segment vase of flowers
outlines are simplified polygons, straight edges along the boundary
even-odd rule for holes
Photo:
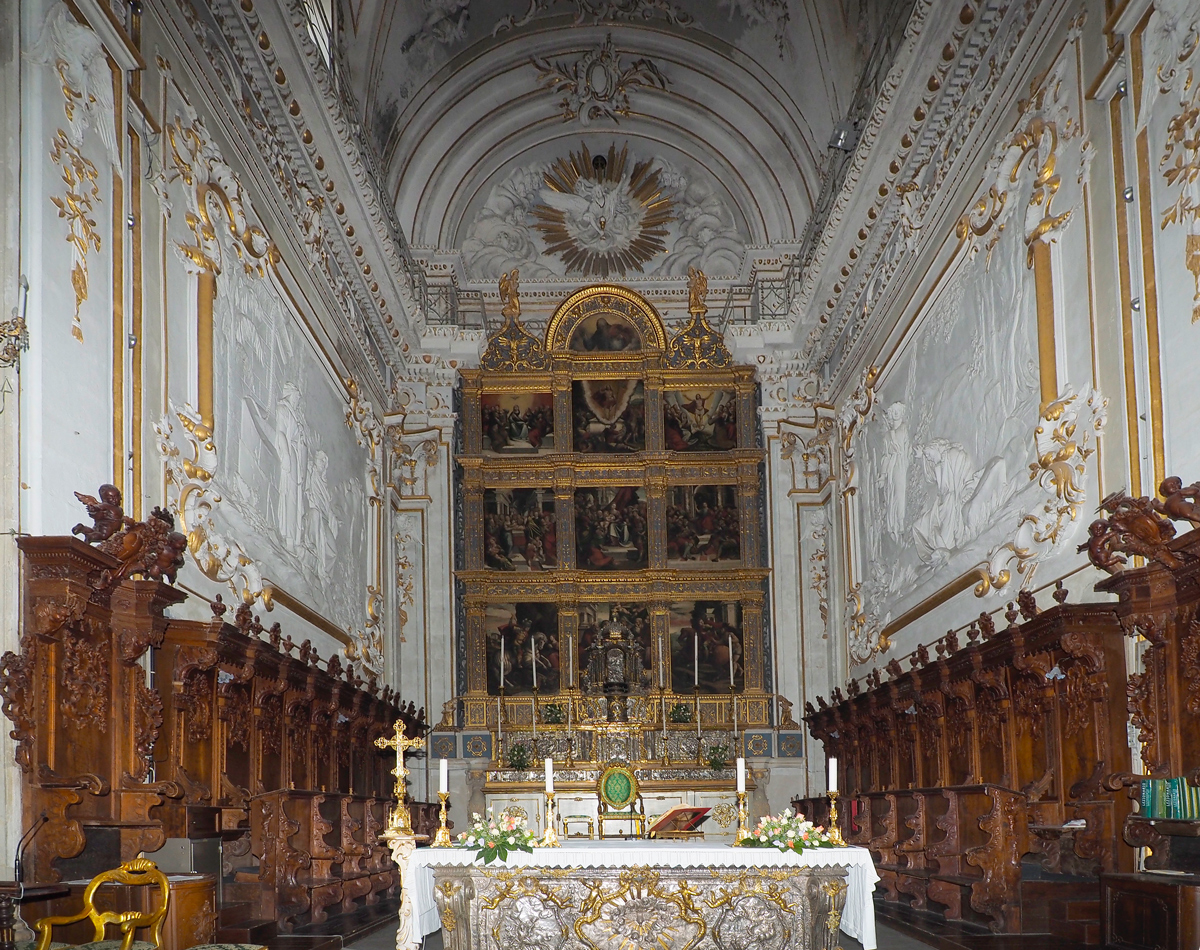
[[[785,810],[778,816],[764,816],[752,831],[749,837],[742,840],[742,846],[761,847],[776,847],[783,851],[792,851],[799,852],[807,848],[831,848],[836,847],[823,827],[816,826],[810,821],[806,820],[803,814],[795,814],[790,808]]]
[[[670,707],[668,715],[669,721],[673,723],[688,723],[692,722],[692,711],[691,707],[683,703],[676,703]]]
[[[707,758],[708,763],[711,769],[719,772],[726,768],[728,762],[729,746],[722,744],[712,746],[708,749]]]
[[[537,837],[527,826],[524,818],[505,812],[497,818],[490,807],[484,817],[475,812],[471,817],[471,824],[468,830],[459,834],[458,838],[461,846],[475,850],[477,857],[482,857],[485,865],[497,860],[504,861],[511,851],[532,852]]]
[[[510,769],[521,771],[528,770],[530,763],[530,750],[528,746],[523,743],[515,743],[509,747],[507,755],[508,763]]]

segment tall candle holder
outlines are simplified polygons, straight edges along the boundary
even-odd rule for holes
[[[440,848],[451,847],[453,843],[449,833],[447,822],[447,804],[449,796],[449,792],[438,791],[440,807],[439,827],[431,844],[431,847]]]
[[[545,812],[546,818],[545,831],[539,843],[539,847],[549,847],[553,848],[561,846],[554,826],[556,815],[555,792],[545,792],[546,803]]]
[[[747,808],[746,804],[747,792],[736,792],[737,801],[738,825],[735,835],[734,846],[743,846],[743,842],[751,837],[750,832],[747,826]]]
[[[846,842],[843,837],[838,823],[837,800],[839,793],[836,789],[830,789],[827,793],[830,800],[829,830],[828,832],[830,840],[834,845],[841,847],[846,846]]]
[[[697,747],[696,754],[696,765],[701,767],[704,763],[703,756],[700,714],[699,695],[699,687],[697,683],[693,688],[694,700],[694,715],[696,726]]]

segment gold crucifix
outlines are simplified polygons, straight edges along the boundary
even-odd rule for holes
[[[391,772],[395,778],[394,794],[397,800],[397,805],[393,812],[390,827],[405,835],[413,835],[406,799],[405,777],[409,774],[404,762],[404,755],[407,750],[424,745],[424,740],[419,738],[410,739],[405,736],[403,721],[398,719],[394,724],[394,737],[379,736],[374,743],[380,749],[392,749],[396,751],[396,766]]]

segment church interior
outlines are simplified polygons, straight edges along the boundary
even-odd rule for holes
[[[124,950],[231,946],[294,950],[601,950],[1010,949],[1196,950],[1200,938],[1200,706],[1200,0],[10,0],[0,13],[0,950],[102,944],[106,912]],[[473,863],[475,850],[499,846],[498,864]]]

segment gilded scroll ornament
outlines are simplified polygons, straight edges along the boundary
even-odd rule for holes
[[[1200,86],[1195,86],[1191,98],[1180,102],[1180,111],[1171,118],[1167,125],[1165,150],[1158,164],[1169,189],[1179,188],[1174,202],[1161,213],[1160,227],[1164,229],[1171,224],[1181,224],[1186,226],[1184,262],[1195,280],[1191,323],[1200,322]]]
[[[90,251],[101,252],[101,240],[94,215],[94,204],[99,202],[98,171],[93,163],[81,154],[77,146],[68,140],[67,134],[60,129],[56,134],[50,154],[51,159],[62,168],[62,180],[67,187],[63,196],[51,196],[51,200],[58,209],[59,217],[66,220],[68,227],[67,241],[72,247],[71,285],[76,299],[71,332],[77,341],[84,341],[80,313],[82,303],[88,299],[88,256]]]
[[[703,272],[689,265],[689,302],[690,322],[671,339],[665,361],[667,366],[674,369],[717,369],[730,367],[733,361],[724,341],[724,336],[713,329],[707,321],[707,279]]]
[[[165,464],[168,483],[174,486],[178,493],[169,503],[169,508],[178,520],[178,526],[187,539],[187,549],[202,572],[212,580],[228,583],[235,595],[244,602],[251,603],[260,598],[269,606],[271,602],[270,590],[265,588],[259,567],[239,543],[227,540],[217,529],[213,516],[221,498],[211,488],[217,462],[217,451],[211,430],[203,423],[198,412],[187,404],[181,409],[169,402],[170,410],[154,427],[159,451]],[[171,413],[179,420],[191,457],[184,456],[176,442]]]
[[[975,588],[975,596],[982,597],[992,590],[1002,591],[1013,579],[1013,569],[1024,578],[1021,586],[1028,587],[1039,562],[1066,546],[1079,527],[1079,514],[1086,500],[1087,463],[1095,451],[1095,443],[1107,420],[1107,401],[1095,388],[1074,389],[1068,386],[1058,398],[1042,406],[1034,431],[1035,461],[1029,465],[1029,479],[1041,488],[1041,498],[1020,518],[1013,540],[996,547],[989,554],[987,563],[978,569],[979,581]]]
[[[520,319],[521,308],[519,296],[519,270],[515,268],[510,272],[502,275],[499,280],[499,286],[504,322],[500,329],[489,341],[480,365],[484,370],[518,372],[542,370],[548,368],[548,361],[541,341],[525,330]]]
[[[699,890],[686,881],[677,881],[675,887],[663,884],[658,873],[652,869],[635,867],[621,872],[615,888],[606,888],[604,881],[595,881],[581,905],[581,913],[574,925],[575,934],[592,950],[600,950],[618,943],[626,950],[694,950],[707,933],[708,926],[693,901]]]

